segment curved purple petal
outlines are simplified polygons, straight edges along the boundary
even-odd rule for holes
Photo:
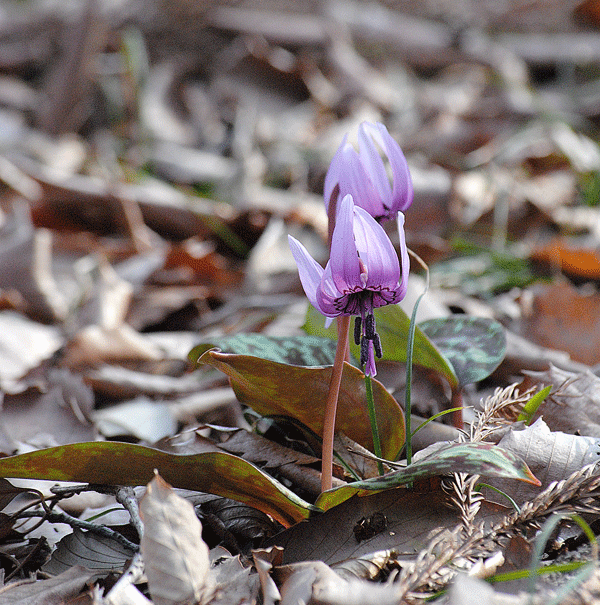
[[[332,277],[331,265],[328,261],[321,282],[316,293],[316,304],[313,304],[322,314],[329,318],[337,317],[343,313],[339,309],[343,295],[336,287]]]
[[[288,240],[290,248],[298,267],[300,280],[307,297],[312,305],[318,308],[317,299],[317,289],[320,285],[324,272],[323,268],[316,262],[300,242],[290,235],[288,235]]]
[[[366,288],[373,290],[385,289],[394,290],[399,287],[400,269],[397,253],[385,231],[368,212],[359,207],[354,207],[354,233],[357,251],[367,270],[367,277]]]
[[[344,151],[348,143],[348,134],[345,134],[341,143],[331,161],[325,177],[323,194],[326,209],[328,211],[330,202],[336,186],[339,186],[340,175],[343,174],[345,167],[345,158]],[[339,191],[338,193],[338,201],[340,198]]]
[[[366,172],[378,194],[383,207],[390,209],[392,202],[392,189],[390,185],[390,181],[383,161],[379,152],[375,145],[375,141],[380,145],[382,150],[386,151],[386,146],[381,138],[379,130],[376,125],[364,121],[359,127],[358,137],[361,163],[362,161]],[[385,128],[381,123],[377,125]]]
[[[364,288],[361,265],[356,246],[354,232],[354,203],[351,195],[346,195],[343,199],[337,214],[336,223],[332,237],[330,259],[332,279],[337,289],[344,294]]]
[[[406,159],[399,145],[391,136],[383,124],[377,123],[377,127],[381,136],[383,143],[390,165],[392,172],[393,187],[391,197],[391,204],[389,208],[393,215],[400,211],[404,212],[409,208],[413,201],[414,192],[410,173]]]

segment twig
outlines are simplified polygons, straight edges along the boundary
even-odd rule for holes
[[[22,518],[32,518],[41,517],[52,523],[63,523],[75,528],[84,529],[95,533],[103,537],[115,540],[127,548],[135,552],[139,551],[139,546],[129,540],[121,534],[103,525],[99,525],[75,518],[63,512],[57,512],[55,511],[48,513],[44,511],[25,511],[19,516]]]

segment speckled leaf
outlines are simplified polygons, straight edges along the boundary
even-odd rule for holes
[[[145,485],[151,481],[156,468],[162,477],[175,487],[215,494],[246,503],[272,516],[286,526],[308,517],[312,507],[284,486],[250,463],[232,454],[213,452],[190,455],[177,455],[133,444],[113,442],[88,442],[55,447],[0,459],[0,477],[82,482],[104,485],[117,485],[132,486]]]
[[[301,366],[309,366],[332,365],[335,357],[336,344],[329,338],[308,335],[287,337],[274,337],[256,333],[241,333],[232,337],[212,339],[210,343],[203,343],[193,348],[189,355],[189,359],[196,363],[203,353],[212,348],[219,348],[222,352],[244,355],[249,355],[277,362]]]
[[[488,476],[517,479],[540,486],[539,481],[534,477],[524,461],[516,455],[494,444],[482,443],[453,443],[438,450],[405,468],[388,474],[384,476],[356,482],[322,493],[315,505],[326,511],[354,495],[394,488],[424,478],[458,472]]]
[[[229,376],[233,388],[239,400],[263,415],[281,415],[296,418],[317,434],[322,436],[324,405],[328,391],[332,367],[303,367],[283,364],[250,356],[227,354],[212,350],[201,355],[200,362],[212,365]],[[336,427],[352,439],[372,451],[373,445],[367,408],[363,372],[345,363],[338,403]],[[404,414],[397,402],[378,381],[373,380],[373,391],[384,458],[394,460],[404,443]]]
[[[375,310],[377,330],[381,338],[383,353],[383,359],[393,361],[405,362],[407,350],[407,337],[410,319],[398,305],[388,305]],[[417,326],[415,332],[413,359],[414,363],[433,370],[446,377],[450,384],[455,387],[458,383],[455,372],[448,360],[439,352],[427,336]],[[337,340],[337,332],[335,323],[327,329],[324,326],[324,317],[310,305],[303,328],[308,334],[330,338],[334,341]],[[356,358],[360,358],[360,348],[351,341],[351,351]]]
[[[483,380],[495,370],[504,358],[506,349],[506,338],[503,327],[497,322],[491,319],[465,316],[450,317],[430,320],[418,324],[422,330],[436,346],[441,353],[450,361],[456,373],[460,385],[465,385]]]

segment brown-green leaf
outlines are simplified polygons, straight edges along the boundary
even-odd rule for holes
[[[227,374],[238,399],[263,415],[279,415],[290,416],[300,421],[317,434],[322,436],[324,403],[327,396],[332,367],[306,367],[283,364],[251,356],[227,354],[212,350],[203,354],[199,361],[213,366]],[[352,439],[372,451],[373,445],[367,409],[363,372],[345,362],[339,396],[336,427]],[[404,415],[399,405],[380,383],[373,380],[373,392],[384,458],[394,460],[404,443]]]
[[[231,454],[214,452],[191,455],[177,455],[134,444],[112,442],[88,442],[55,447],[0,459],[0,477],[82,482],[106,485],[125,485],[129,486],[146,485],[154,476],[154,468],[174,487],[206,492],[230,498],[245,503],[271,515],[286,526],[307,518],[314,508],[273,478],[245,460]]]
[[[482,443],[456,443],[442,447],[431,454],[407,467],[383,476],[356,482],[324,492],[317,500],[316,505],[323,510],[327,510],[343,502],[355,494],[360,494],[394,488],[424,478],[456,472],[463,472],[473,474],[518,479],[537,485],[541,484],[532,474],[525,462],[513,453],[494,444]]]

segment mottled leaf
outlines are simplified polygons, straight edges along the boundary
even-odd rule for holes
[[[232,337],[212,339],[210,343],[203,343],[193,348],[189,355],[189,359],[196,363],[203,353],[212,348],[217,348],[226,353],[232,353],[242,355],[249,355],[281,363],[303,366],[311,366],[332,365],[335,357],[336,344],[329,338],[307,335],[287,337],[276,337],[255,333],[241,333]]]
[[[403,469],[379,477],[356,482],[324,492],[318,499],[316,505],[326,511],[354,495],[394,488],[423,478],[457,472],[516,479],[540,485],[527,466],[517,455],[493,444],[481,443],[455,443],[441,448]]]
[[[212,350],[203,354],[200,361],[214,366],[229,376],[234,390],[239,400],[263,415],[291,416],[304,424],[318,435],[322,435],[324,404],[327,396],[332,367],[304,367],[287,365],[250,356],[226,354]],[[336,427],[352,439],[372,451],[373,445],[367,408],[363,372],[345,363],[339,397]],[[384,458],[394,460],[404,443],[404,415],[399,405],[380,383],[374,380],[372,384]]]
[[[398,305],[388,305],[375,310],[376,326],[381,339],[383,352],[383,359],[392,361],[405,362],[407,350],[407,337],[410,319]],[[413,362],[419,365],[433,370],[446,377],[450,384],[455,387],[458,383],[453,367],[417,325],[415,332]],[[335,324],[326,329],[324,325],[324,317],[310,305],[303,328],[309,334],[331,338],[333,342],[337,340],[337,332]],[[351,341],[351,351],[355,357],[360,358],[360,348]]]
[[[145,485],[154,477],[154,469],[158,470],[163,478],[176,487],[221,495],[253,506],[272,516],[283,524],[288,525],[308,517],[312,507],[284,486],[249,462],[230,454],[215,452],[191,455],[177,455],[134,444],[111,442],[88,442],[54,447],[0,459],[0,477],[83,482],[104,485]]]
[[[419,326],[444,356],[452,364],[460,385],[464,385],[477,382],[484,379],[494,371],[504,358],[506,349],[506,338],[503,327],[497,322],[491,319],[465,316],[456,316],[445,318],[433,319],[420,323]]]

